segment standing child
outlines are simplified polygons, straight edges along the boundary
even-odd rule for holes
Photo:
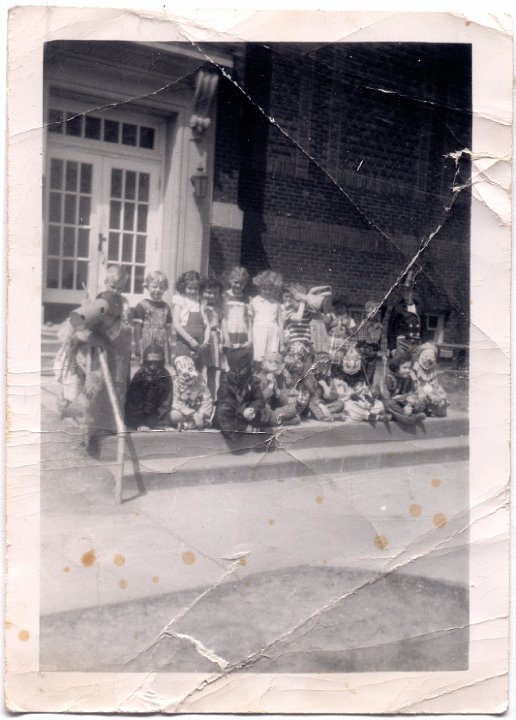
[[[258,293],[250,302],[251,312],[253,321],[252,329],[253,353],[256,372],[260,370],[264,356],[269,353],[276,353],[283,348],[283,323],[281,307],[276,295],[281,291],[283,283],[282,275],[273,271],[267,270],[260,273],[253,278],[253,285],[258,288]]]
[[[177,335],[175,351],[175,357],[185,355],[193,357],[198,369],[204,365],[204,352],[209,347],[210,333],[210,326],[203,306],[200,300],[200,277],[197,271],[189,271],[182,274],[176,282],[176,293],[173,298],[173,309],[172,316],[174,329]]]
[[[289,348],[294,343],[302,343],[307,350],[311,352],[312,346],[312,342],[311,321],[314,316],[314,312],[307,303],[306,288],[299,284],[292,284],[286,288],[283,294],[283,302],[282,309],[285,334],[285,343]]]
[[[336,298],[333,303],[333,311],[330,316],[329,335],[329,352],[331,360],[333,375],[339,377],[341,374],[340,370],[347,350],[349,346],[349,341],[352,337],[357,326],[349,311],[349,304],[342,298]]]
[[[210,330],[209,347],[206,356],[206,376],[208,387],[213,398],[217,397],[216,396],[222,363],[223,359],[221,350],[222,346],[222,334],[221,329],[222,313],[220,305],[221,291],[222,290],[221,283],[215,279],[204,279],[201,283],[201,292],[202,304],[204,308]]]
[[[155,271],[148,274],[143,284],[147,291],[149,297],[144,298],[135,308],[133,320],[134,324],[135,350],[136,357],[140,357],[151,343],[156,343],[162,347],[165,353],[166,362],[170,363],[170,353],[172,318],[170,307],[162,298],[169,286],[167,277],[161,271]]]
[[[244,267],[234,266],[229,275],[229,287],[224,294],[223,299],[222,330],[224,348],[250,348],[251,338],[251,324],[249,307],[244,294],[245,288],[250,276]]]
[[[122,319],[125,324],[131,324],[131,311],[128,300],[122,293],[124,290],[127,283],[127,273],[123,266],[115,265],[109,265],[106,270],[105,283],[106,291],[116,293],[120,298],[123,306]]]
[[[378,356],[382,353],[386,353],[386,345],[383,336],[383,327],[379,318],[378,305],[373,301],[367,301],[365,304],[365,311],[366,317],[360,324],[356,332],[356,346],[363,358],[365,371],[369,384],[372,385],[374,380]]]

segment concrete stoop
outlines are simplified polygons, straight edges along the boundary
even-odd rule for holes
[[[124,472],[124,496],[131,489],[145,489],[225,482],[252,481],[356,472],[433,462],[438,458],[440,462],[466,460],[468,456],[468,421],[465,413],[452,410],[447,418],[429,418],[423,423],[407,428],[393,422],[374,426],[367,423],[320,423],[309,421],[300,426],[278,430],[274,433],[241,434],[231,440],[216,430],[175,432],[142,431],[127,433]],[[104,440],[101,459],[116,473],[116,457],[117,435]]]

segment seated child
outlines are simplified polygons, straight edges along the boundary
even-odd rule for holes
[[[149,344],[156,343],[162,347],[165,353],[166,362],[170,363],[171,356],[170,352],[171,340],[172,318],[170,306],[162,298],[169,286],[167,277],[161,271],[155,271],[148,274],[142,286],[147,290],[148,296],[138,303],[133,313],[135,348],[135,355],[140,358]]]
[[[221,379],[218,392],[214,423],[219,429],[231,436],[239,432],[252,432],[264,425],[263,418],[265,403],[259,378],[252,375],[252,351],[246,348],[228,349],[227,358],[229,369]]]
[[[334,376],[339,376],[343,360],[351,339],[356,328],[356,323],[350,314],[348,304],[343,298],[339,297],[333,301],[333,311],[330,315],[330,320],[328,332],[329,338],[328,349],[331,359],[332,369]]]
[[[181,429],[202,429],[211,426],[213,411],[213,400],[204,379],[197,369],[193,360],[188,354],[181,356],[176,356],[173,362],[173,394],[172,409],[170,416],[172,426]]]
[[[270,352],[265,355],[262,362],[262,368],[258,376],[260,380],[261,388],[266,404],[266,424],[273,426],[284,425],[294,425],[300,422],[295,406],[289,403],[289,398],[287,391],[285,377],[283,373],[283,358],[281,354],[277,352]]]
[[[304,286],[297,284],[293,284],[284,289],[282,309],[285,343],[287,348],[291,346],[294,342],[301,342],[308,350],[312,350],[312,339],[311,322],[315,314],[307,302],[307,292]]]
[[[344,404],[345,411],[351,420],[355,421],[382,422],[387,422],[391,419],[391,415],[387,413],[377,391],[368,383],[364,368],[363,359],[353,344],[346,348],[343,360],[341,377],[335,380],[335,385]]]
[[[424,419],[426,414],[422,410],[425,404],[418,398],[412,372],[412,357],[410,353],[402,350],[395,350],[388,363],[388,371],[385,378],[385,387],[383,395],[383,401],[386,408],[398,422],[405,424],[413,424]]]
[[[229,287],[223,295],[222,318],[222,325],[223,345],[227,348],[248,348],[251,344],[251,323],[249,307],[245,295],[245,288],[249,279],[249,274],[245,268],[238,266],[234,266],[229,275]]]
[[[339,394],[337,384],[334,378],[331,377],[331,363],[329,353],[323,352],[316,353],[314,364],[311,373],[313,379],[312,384],[312,396],[309,403],[310,412],[315,419],[321,421],[346,420],[347,416],[344,412],[344,402]]]
[[[208,387],[213,398],[216,397],[219,379],[223,364],[224,359],[222,353],[222,333],[221,329],[222,315],[222,310],[220,306],[221,289],[221,284],[217,279],[207,278],[201,281],[201,298],[210,331],[209,344],[205,357],[206,363],[206,375]]]
[[[381,353],[387,354],[386,346],[383,336],[383,325],[379,318],[378,305],[373,301],[367,301],[365,304],[365,319],[361,322],[356,331],[356,346],[363,358],[365,371],[368,381],[372,386],[376,370],[377,360]]]
[[[437,417],[446,417],[448,404],[446,393],[440,384],[437,375],[436,369],[438,352],[436,346],[431,343],[426,343],[420,346],[417,356],[417,360],[413,364],[413,373],[415,384],[416,393],[419,401],[423,403],[423,408],[427,415]]]
[[[307,374],[308,352],[304,343],[295,342],[289,349],[284,359],[284,372],[286,392],[288,399],[288,403],[292,406],[296,413],[294,417],[299,420],[307,411],[311,396],[310,385]]]
[[[127,392],[125,407],[125,422],[130,429],[145,430],[151,430],[164,429],[170,427],[170,413],[172,405],[173,388],[171,375],[165,367],[165,351],[158,343],[149,343],[143,353],[143,363],[132,379]]]
[[[209,346],[210,336],[210,326],[204,308],[200,300],[200,277],[198,271],[189,271],[182,274],[176,282],[176,293],[173,298],[173,309],[172,313],[173,327],[177,335],[174,353],[176,357],[187,355],[193,357],[198,370],[204,365],[204,354]]]
[[[281,350],[283,345],[283,322],[281,306],[276,296],[281,290],[283,283],[282,274],[267,270],[260,273],[253,278],[253,284],[258,288],[258,294],[250,300],[250,305],[252,320],[252,338],[255,369],[259,369],[264,356],[269,353],[275,353]]]

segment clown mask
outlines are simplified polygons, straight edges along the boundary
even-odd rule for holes
[[[342,364],[343,370],[346,374],[351,375],[356,375],[360,371],[362,363],[362,359],[360,354],[355,347],[350,347],[344,356]]]

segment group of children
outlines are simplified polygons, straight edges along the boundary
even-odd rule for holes
[[[401,334],[395,350],[387,351],[376,302],[365,304],[366,319],[357,325],[344,299],[332,298],[328,285],[309,289],[298,284],[284,285],[282,274],[268,269],[251,278],[256,293],[250,300],[245,293],[250,279],[247,269],[235,266],[228,275],[228,286],[224,291],[218,279],[202,279],[196,271],[185,272],[177,280],[171,308],[163,298],[170,285],[161,271],[149,272],[144,283],[146,297],[132,310],[122,292],[127,278],[121,266],[108,266],[105,292],[73,311],[61,331],[62,347],[55,364],[60,388],[59,401],[62,414],[76,417],[87,428],[87,450],[95,454],[102,433],[113,430],[113,414],[99,357],[105,355],[117,401],[128,429],[201,429],[213,426],[228,434],[300,423],[304,417],[321,421],[418,422],[428,415],[445,416],[448,403],[436,373],[437,351],[432,344],[407,343]],[[130,374],[132,352],[142,365],[131,379]],[[376,379],[378,358],[383,359],[380,383]]]

